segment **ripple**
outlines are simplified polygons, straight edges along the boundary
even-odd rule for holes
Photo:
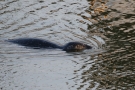
[[[49,89],[67,90],[71,90],[91,88],[95,88],[100,85],[98,81],[94,82],[95,78],[93,76],[96,71],[97,67],[100,67],[100,63],[102,63],[102,57],[98,57],[98,53],[99,54],[107,51],[105,49],[104,51],[105,39],[109,37],[104,36],[106,29],[100,27],[104,26],[99,24],[101,23],[93,24],[93,21],[95,20],[89,19],[94,16],[88,10],[89,5],[89,1],[75,0],[70,0],[66,1],[60,0],[51,0],[53,1],[40,0],[30,1],[26,0],[20,1],[22,0],[12,0],[8,1],[6,0],[2,0],[0,4],[0,16],[1,14],[0,21],[0,58],[0,88],[9,90],[10,89],[15,89],[22,90],[26,89],[35,90],[39,89],[44,90],[44,89],[51,90]],[[29,37],[45,39],[59,44],[63,45],[68,42],[75,41],[79,41],[87,44],[92,46],[94,48],[91,50],[87,50],[83,52],[79,53],[66,53],[58,49],[52,50],[35,50],[27,48],[17,45],[6,42],[3,41],[5,40],[18,38],[23,37]],[[124,43],[129,45],[134,41],[134,37],[130,39],[128,43]],[[122,53],[124,51],[124,47],[120,49]],[[126,15],[122,17],[131,18]],[[89,29],[92,27],[94,29]],[[101,67],[102,71],[104,69]],[[100,62],[97,60],[100,59]],[[133,24],[134,23],[128,23]],[[100,25],[98,26],[95,25]],[[124,31],[127,32],[129,31]],[[128,75],[130,74],[125,74]]]
[[[135,80],[131,77],[134,77],[134,73],[133,73],[135,69],[134,64],[134,49],[135,51],[134,42],[135,35],[134,28],[134,19],[133,21],[134,15],[134,5],[132,1],[126,1],[126,0],[121,2],[120,0],[114,1],[106,1],[106,0],[102,2],[98,1],[97,2],[93,1],[90,1],[91,7],[90,5],[90,10],[86,10],[93,16],[90,17],[93,17],[88,19],[94,23],[92,25],[88,25],[90,32],[103,38],[106,42],[106,48],[107,52],[106,53],[102,53],[100,59],[98,57],[95,64],[91,68],[87,70],[89,73],[85,75],[88,75],[90,72],[89,78],[86,82],[87,82],[90,80],[94,80],[91,83],[87,89],[91,89],[92,85],[93,87],[93,83],[98,83],[97,89],[108,89],[106,90],[115,89],[134,89],[134,82]],[[95,88],[96,86],[96,84],[94,84]],[[101,29],[102,31],[102,32],[100,31]]]

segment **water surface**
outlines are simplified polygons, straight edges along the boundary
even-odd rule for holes
[[[87,25],[85,22],[92,24],[79,15],[86,15],[91,16],[85,11],[89,5],[87,1],[75,0],[62,1],[60,0],[53,0],[49,1],[43,0],[35,0],[31,1],[25,0],[2,0],[0,3],[0,60],[0,89],[3,90],[76,90],[80,84],[76,85],[78,82],[74,78],[80,77],[83,70],[78,71],[78,69],[85,65],[87,62],[92,63],[87,66],[91,68],[91,64],[94,63],[94,60],[91,60],[91,55],[95,55],[100,52],[105,51],[99,46],[102,46],[102,42],[100,43],[100,37],[96,36],[95,35],[95,39],[88,38],[88,34],[89,30],[87,29]],[[39,38],[47,40],[58,44],[63,45],[71,41],[79,41],[93,46],[94,49],[78,53],[67,53],[58,49],[52,49],[40,50],[31,49],[21,46],[7,42],[4,40],[20,38]],[[97,44],[98,41],[100,44]],[[79,81],[81,82],[81,78]]]
[[[1,90],[66,90],[134,90],[135,88],[135,48],[135,19],[135,8],[134,1],[128,0],[101,0],[87,0],[89,1],[81,0],[70,0],[66,1],[62,0],[53,0],[49,1],[43,0],[35,0],[31,1],[23,0],[24,1],[18,0],[4,0],[0,2],[0,62],[0,86]],[[91,45],[93,49],[78,53],[67,53],[58,49],[51,49],[41,50],[29,49],[25,47],[3,41],[9,39],[21,38],[23,37],[38,38],[45,39],[58,44],[63,45],[68,42],[73,41],[79,41]]]

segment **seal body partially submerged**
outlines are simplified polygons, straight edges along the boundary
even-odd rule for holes
[[[30,47],[35,49],[48,48],[53,48],[51,49],[56,48],[58,48],[64,50],[62,51],[71,52],[77,52],[82,51],[86,49],[91,49],[92,47],[88,45],[78,42],[70,42],[63,46],[60,46],[56,44],[46,40],[31,38],[20,38],[22,39],[17,39],[7,40],[10,42],[18,44],[23,46]]]

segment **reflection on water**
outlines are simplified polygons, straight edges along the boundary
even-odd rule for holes
[[[93,23],[92,25],[88,25],[88,29],[90,30],[90,33],[94,33],[96,35],[101,37],[105,40],[107,45],[106,46],[107,52],[97,55],[99,56],[93,56],[95,57],[90,59],[95,60],[95,63],[91,66],[93,67],[82,66],[83,70],[85,68],[81,74],[80,79],[82,79],[81,85],[78,88],[79,90],[84,88],[85,85],[85,89],[88,90],[94,89],[99,90],[134,90],[135,88],[135,30],[134,32],[135,26],[135,19],[134,21],[135,13],[134,9],[135,3],[135,1],[127,0],[122,0],[124,1],[118,0],[113,0],[115,1],[107,0],[102,0],[104,1],[98,0],[88,0],[89,3],[90,1],[90,6],[88,10],[85,10],[92,15],[90,16],[92,17],[86,17],[85,15],[85,19],[92,21]],[[86,86],[86,82],[90,84]],[[77,80],[77,79],[78,78],[74,79]]]
[[[93,24],[80,16],[92,16],[85,11],[89,5],[86,0],[1,0],[0,3],[0,90],[76,90],[76,88],[80,87],[81,83],[76,83],[81,81],[82,72],[86,70],[86,65],[89,69],[93,63],[94,65],[94,59],[91,59],[91,55],[104,52],[101,47],[105,43],[103,39],[97,35],[88,35],[89,30],[87,28],[87,24]],[[30,49],[14,44],[9,43],[3,41],[8,39],[23,38],[21,37],[39,38],[43,39],[62,45],[69,42],[74,41],[80,41],[87,44],[92,46],[94,48],[91,50],[85,51],[81,53],[67,53],[58,49],[47,50],[36,50]],[[75,78],[79,79],[76,82]],[[89,85],[89,83],[86,84]]]
[[[1,29],[0,36],[0,89],[3,90],[15,89],[22,90],[28,90],[26,89],[35,90],[39,89],[44,90],[44,89],[51,90],[107,90],[105,89],[112,90],[135,90],[135,52],[135,19],[135,12],[134,7],[135,1],[127,0],[90,0],[86,1],[78,0],[69,0],[65,1],[61,0],[53,0],[49,1],[43,0],[36,0],[32,1],[24,0],[25,1],[17,0],[13,0],[9,1],[3,0],[0,3],[0,31]],[[80,53],[66,53],[60,50],[39,50],[27,49],[23,47],[16,45],[7,43],[1,41],[5,39],[19,38],[22,37],[36,37],[46,39],[59,44],[64,44],[71,41],[82,41],[93,46],[94,48],[93,50]],[[105,52],[101,49],[106,48]],[[106,41],[106,45],[104,45]]]

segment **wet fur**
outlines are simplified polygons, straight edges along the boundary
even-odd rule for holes
[[[78,42],[70,42],[63,46],[60,46],[53,43],[49,41],[40,39],[28,38],[20,38],[22,39],[18,39],[8,40],[8,42],[10,42],[15,43],[20,45],[30,47],[35,49],[46,48],[58,48],[64,50],[62,51],[73,52],[77,52],[82,51],[86,49],[91,49],[92,47],[88,45]]]

